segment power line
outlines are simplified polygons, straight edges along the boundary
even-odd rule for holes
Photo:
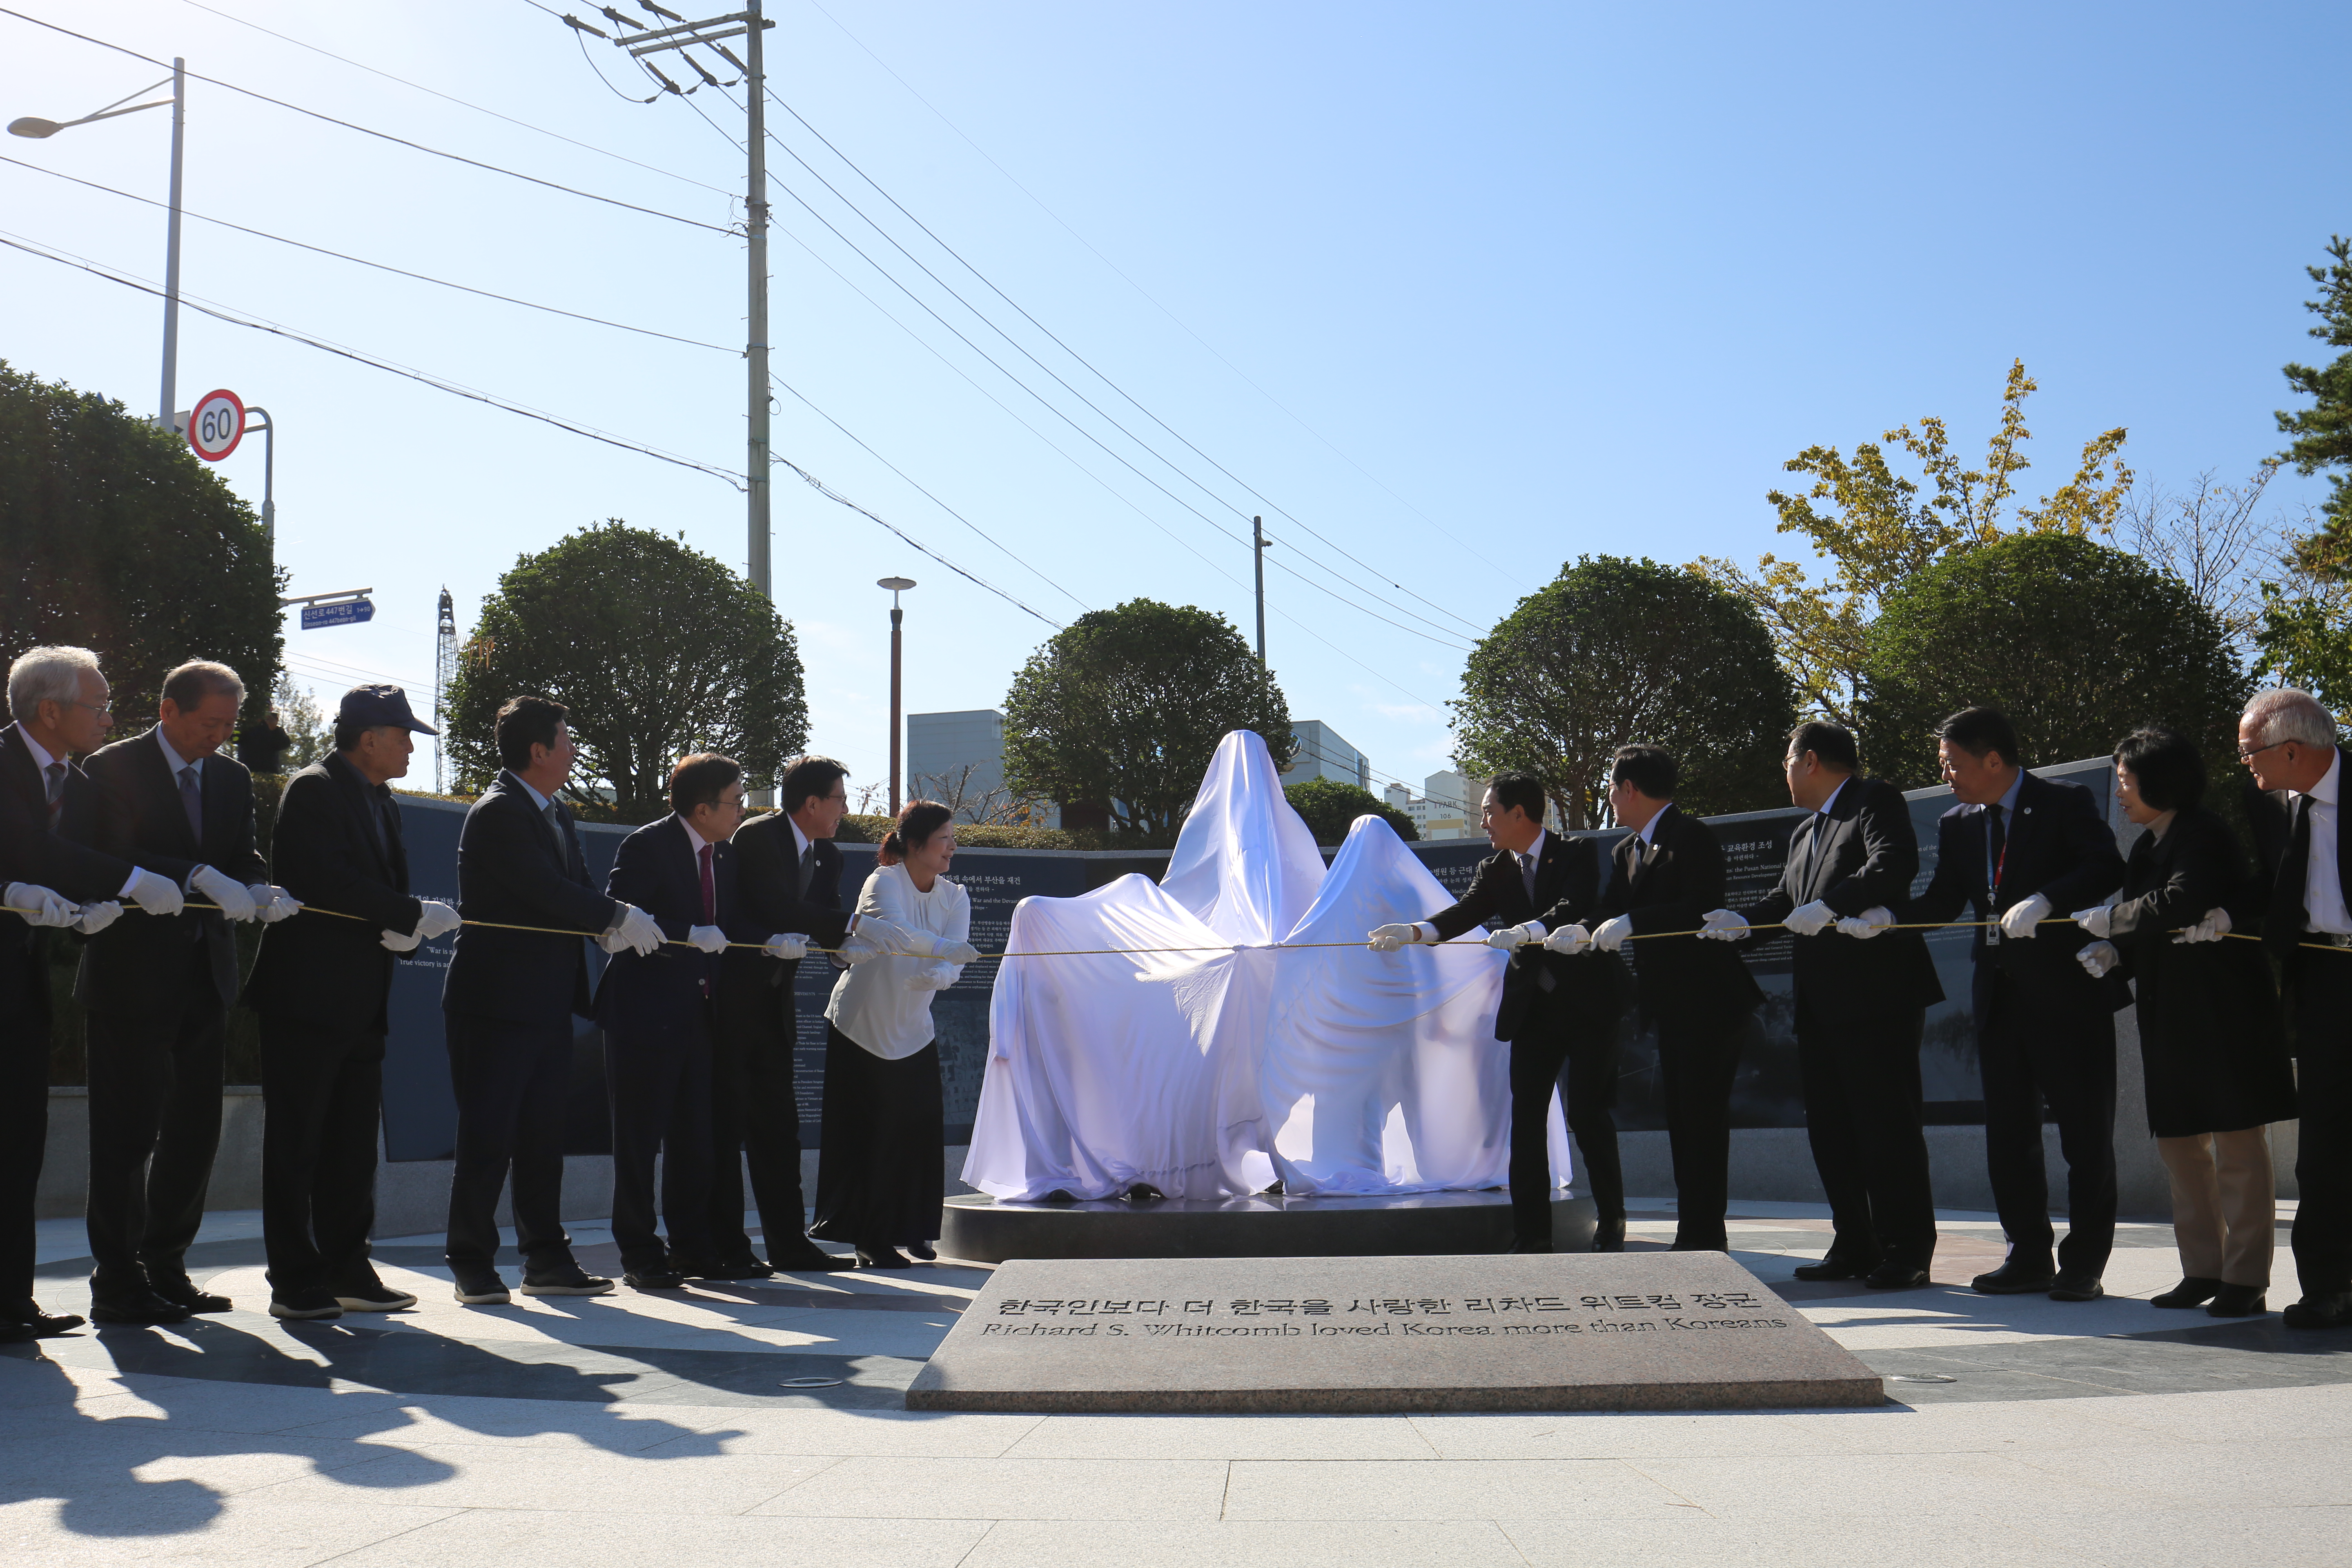
[[[344,261],[480,297],[634,333],[740,357],[742,350],[647,329],[487,290],[336,251],[184,209],[181,215],[231,230]],[[169,204],[0,154],[1,162],[155,207],[166,207]]]
[[[733,229],[583,190],[429,146],[320,112],[236,84],[187,70],[185,76],[299,114],[428,154],[602,204],[732,237]],[[0,13],[170,70],[170,63],[0,5]]]
[[[813,7],[996,171],[1099,261],[1197,342],[1224,367],[1383,492],[1508,582],[1518,584],[1519,577],[1488,559],[1403,498],[1243,372],[1198,332],[1112,261],[1000,163],[835,17],[819,0],[809,0]]]
[[[331,59],[530,131],[671,179],[732,198],[735,193],[579,140],[393,74],[195,0],[183,0],[183,3]]]
[[[840,202],[866,224],[875,232],[887,241],[904,257],[915,265],[934,283],[944,290],[976,319],[984,324],[1014,349],[1018,352],[1032,363],[1049,376],[1066,392],[1076,398],[1097,416],[1111,426],[1114,429],[1132,442],[1174,473],[1180,476],[1186,481],[1201,491],[1203,495],[1210,498],[1214,503],[1224,507],[1234,513],[1238,517],[1244,517],[1248,515],[1222,497],[1217,495],[1214,490],[1186,471],[1179,465],[1171,459],[1164,454],[1159,451],[1116,418],[1083,393],[1058,373],[1041,360],[1024,344],[1006,331],[985,313],[981,310],[976,307],[959,291],[942,279],[925,263],[918,258],[885,228],[874,220],[872,216],[864,212],[856,204],[848,198],[835,186],[820,173],[808,163],[806,160],[801,157],[797,151],[772,132],[769,139],[773,142],[777,147],[782,151],[813,177],[816,178],[820,184]],[[789,184],[785,184],[784,188],[788,194],[806,210],[810,212],[812,216],[817,216],[820,222],[824,223],[843,243],[847,244],[873,267],[878,271],[880,271],[904,292],[908,293],[909,298],[915,299],[919,304],[923,304],[926,310],[929,312],[935,320],[940,321],[941,324],[949,327],[951,331],[955,331],[957,336],[976,353],[981,353],[984,358],[989,358],[989,362],[998,369],[1000,373],[1015,381],[1017,384],[1023,385],[1024,390],[1028,390],[1033,396],[1038,397],[1039,401],[1044,402],[1047,401],[1033,388],[1028,386],[1026,383],[1022,381],[1001,363],[989,356],[967,337],[958,331],[935,310],[930,310],[929,306],[924,302],[894,276],[889,273],[862,249],[847,239],[846,236],[842,234],[840,230],[833,225],[820,214],[804,198],[801,197],[797,192],[792,190]],[[1121,396],[1142,412],[1149,417],[1152,418],[1154,422],[1160,424],[1163,429],[1169,429],[1164,421],[1159,420],[1157,416],[1152,415],[1149,409],[1144,407],[1138,401],[1113,384],[1097,370],[1073,351],[1069,350],[1066,343],[1062,343],[1060,339],[1054,334],[1049,330],[1043,327],[1042,323],[1036,323],[1035,319],[1015,302],[1011,300],[1008,296],[1004,296],[1002,289],[998,289],[995,285],[980,273],[968,263],[963,263],[968,270],[972,271],[975,277],[981,277],[982,282],[988,283],[990,288],[997,292],[1000,298],[1005,298],[1007,304],[1012,304],[1013,309],[1036,326],[1056,343],[1063,347],[1066,353],[1070,353],[1073,358],[1077,360],[1082,364],[1086,364],[1087,369],[1107,384],[1111,385],[1114,391],[1118,391]],[[1345,577],[1322,563],[1309,562],[1319,566],[1336,578],[1360,592],[1364,593],[1387,607],[1412,619],[1421,621],[1423,626],[1429,626],[1433,630],[1444,634],[1444,637],[1430,637],[1430,640],[1441,641],[1444,646],[1447,646],[1455,651],[1467,652],[1468,648],[1458,641],[1459,634],[1454,632],[1451,627],[1439,626],[1437,623],[1432,622],[1410,610],[1381,598],[1379,595],[1365,588],[1360,584],[1348,583]],[[1407,626],[1381,616],[1375,612],[1366,609],[1362,605],[1355,604],[1335,591],[1314,582],[1294,569],[1288,566],[1286,562],[1279,561],[1276,563],[1277,569],[1286,572],[1292,576],[1302,582],[1313,586],[1347,605],[1373,618],[1400,630],[1405,631],[1412,635],[1429,637],[1429,633],[1417,631],[1412,627]],[[1131,463],[1126,463],[1128,467],[1140,477],[1145,478],[1148,482],[1151,482],[1171,500],[1178,501],[1179,505],[1183,505],[1196,516],[1201,518],[1203,522],[1213,528],[1218,526],[1213,521],[1196,508],[1192,507],[1172,492],[1168,490],[1165,486],[1159,484],[1157,480],[1145,474]],[[803,126],[807,125],[807,121],[782,100],[772,92],[766,95],[771,100],[774,101],[781,107],[784,108],[788,113],[792,113],[796,120],[800,120]],[[1089,439],[1094,439],[1097,445],[1103,447],[1106,452],[1109,452],[1115,457],[1119,456],[1112,451],[1108,446],[1091,435],[1091,433],[1086,432],[1066,415],[1060,415],[1065,420],[1072,425],[1074,428],[1080,428],[1082,433],[1088,434]],[[1223,465],[1215,463],[1214,459],[1207,458],[1205,453],[1199,454],[1213,466],[1218,468],[1220,472],[1224,473],[1228,479],[1234,479],[1235,483],[1243,483],[1228,470],[1223,468]],[[1196,453],[1200,453],[1200,449],[1192,443],[1172,430],[1169,432],[1172,435],[1177,435],[1177,438]],[[1236,533],[1226,532],[1226,537],[1234,542],[1237,544],[1244,542]],[[926,234],[931,234],[927,226],[922,225],[919,219],[914,219],[911,214],[908,214],[910,221],[914,221],[919,227],[923,227]],[[898,206],[900,211],[904,213],[906,209],[888,195],[887,191],[882,192],[886,199],[891,200],[894,206]],[[877,184],[860,170],[859,174],[861,178],[866,178],[869,184],[875,184],[875,188],[878,191],[882,189]],[[950,255],[954,255],[952,248],[945,246],[944,242],[940,242],[943,249],[948,249]],[[1251,494],[1255,495],[1259,493],[1244,483],[1244,489],[1249,489]],[[811,127],[812,133],[818,135],[820,141],[825,140],[821,133],[815,132],[813,127]],[[1444,638],[1454,638],[1454,641],[1445,641]],[[963,260],[959,255],[957,258],[960,263]],[[937,235],[932,235],[933,239],[937,242]],[[1120,457],[1119,460],[1125,463],[1126,459]],[[847,163],[849,161],[845,157],[843,161]],[[1301,560],[1310,559],[1302,555]],[[1460,620],[1464,618],[1457,616],[1453,618]],[[1464,625],[1472,625],[1465,620]],[[830,147],[831,143],[827,141],[826,145]],[[1047,402],[1047,406],[1052,407],[1051,404]],[[839,155],[837,148],[835,150],[836,155]],[[1260,496],[1261,501],[1265,499]],[[1273,504],[1267,501],[1269,507]],[[1283,515],[1289,515],[1286,511]],[[1432,608],[1437,608],[1433,605]],[[1450,614],[1452,612],[1441,612]],[[1321,538],[1320,534],[1316,536]],[[1226,531],[1221,529],[1220,531]],[[855,164],[850,165],[855,168]],[[1059,414],[1059,410],[1055,411]],[[1420,597],[1416,594],[1415,597]],[[1313,531],[1310,528],[1309,532]]]
[[[1175,438],[1202,459],[1207,462],[1220,473],[1239,486],[1249,494],[1255,497],[1268,509],[1296,523],[1323,543],[1366,571],[1370,572],[1391,586],[1428,606],[1470,628],[1474,632],[1483,631],[1476,624],[1448,610],[1417,593],[1392,580],[1368,563],[1363,561],[1278,505],[1227,468],[1155,413],[1076,350],[1012,297],[1001,287],[965,258],[953,247],[943,239],[918,216],[909,210],[853,160],[845,153],[792,105],[771,90],[767,94],[768,99],[789,114],[821,142],[838,159],[869,186],[878,194],[904,216],[919,229],[968,272],[984,285],[1001,300],[1048,339],[1099,381],[1165,432]],[[891,237],[877,225],[874,225],[873,220],[852,204],[844,195],[821,175],[816,175],[836,197],[843,200],[845,205],[848,205],[879,232],[885,233],[885,237]],[[813,174],[816,173],[810,165],[787,145],[779,139],[778,145],[784,147],[785,151]],[[942,287],[948,287],[934,274],[930,274],[929,268],[924,268],[927,275],[932,276],[935,281],[940,281]],[[958,294],[956,298],[970,310],[974,309]],[[902,254],[908,254],[910,259],[914,259],[902,245],[899,248]],[[1003,334],[999,328],[1000,335],[1005,336],[1008,342],[1014,342],[1008,334]],[[1040,363],[1040,368],[1045,368],[1041,362],[1036,361],[1034,356],[1031,355],[1032,362]],[[1240,509],[1234,509],[1238,516]],[[1062,384],[1066,387],[1069,384],[1066,382]],[[980,314],[975,309],[974,315]],[[951,295],[956,291],[950,289]],[[918,260],[917,265],[923,265]],[[894,238],[891,243],[897,244]],[[1202,487],[1205,492],[1207,487]]]
[[[401,366],[201,300],[184,292],[180,300],[192,309],[226,323],[268,332],[475,401],[529,417],[597,441],[721,478],[740,489],[743,476],[566,421],[425,373]],[[777,455],[772,459],[790,468],[818,492],[881,526],[923,554],[1050,626],[1061,626],[1012,595],[943,557],[886,520],[826,484],[789,459]],[[163,290],[82,258],[0,232],[0,245],[78,268],[122,286],[162,298]]]

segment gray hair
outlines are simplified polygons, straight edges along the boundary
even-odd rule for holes
[[[2337,739],[2337,724],[2332,713],[2308,692],[2294,688],[2278,688],[2258,691],[2247,704],[2241,719],[2241,729],[2252,728],[2252,739],[2267,745],[2295,742],[2313,747],[2334,746]]]
[[[240,709],[243,705],[247,690],[240,676],[227,665],[207,660],[191,660],[171,670],[164,678],[160,697],[174,702],[184,712],[198,706],[210,696],[225,694],[232,696]]]
[[[67,703],[79,700],[82,674],[100,675],[98,658],[89,649],[67,646],[43,646],[31,648],[13,660],[8,676],[8,706],[12,717],[27,724],[38,719],[38,703],[47,700]]]

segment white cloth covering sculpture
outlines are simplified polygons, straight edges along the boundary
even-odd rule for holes
[[[1364,1194],[1500,1184],[1507,1162],[1507,1047],[1491,1037],[1504,958],[1471,939],[1386,955],[1358,945],[1374,923],[1423,914],[1447,902],[1443,888],[1377,818],[1359,822],[1328,876],[1305,824],[1288,805],[1262,739],[1238,731],[1221,742],[1160,886],[1134,874],[1076,899],[1024,899],[1011,921],[1007,952],[1081,954],[1003,961],[991,1004],[992,1044],[963,1180],[1001,1200],[1116,1197],[1144,1183],[1170,1197],[1222,1197],[1264,1191],[1280,1171],[1286,1191]],[[1565,1131],[1552,1108],[1555,1181],[1567,1176]],[[1290,950],[1274,944],[1309,941],[1346,946]]]

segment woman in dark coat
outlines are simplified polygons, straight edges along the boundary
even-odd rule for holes
[[[2228,824],[2199,804],[2206,783],[2202,761],[2190,740],[2168,729],[2142,729],[2120,742],[2114,758],[2126,815],[2147,829],[2132,847],[2124,884],[2112,905],[2078,912],[2075,918],[2097,941],[2079,957],[2095,975],[2119,964],[2135,980],[2147,1118],[2170,1179],[2176,1238],[2186,1276],[2178,1287],[2151,1300],[2158,1307],[2206,1307],[2214,1317],[2263,1313],[2274,1247],[2275,1191],[2267,1126],[2296,1116],[2294,1088],[2281,1010],[2266,957],[2257,942],[2228,939],[2228,906],[2241,900],[2248,865]]]

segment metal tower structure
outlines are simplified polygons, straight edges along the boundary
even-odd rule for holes
[[[435,790],[446,795],[449,787],[444,745],[448,724],[447,703],[457,670],[458,647],[452,596],[445,585],[439,595],[436,637],[435,687],[432,708],[434,727],[441,732],[435,739]]]

